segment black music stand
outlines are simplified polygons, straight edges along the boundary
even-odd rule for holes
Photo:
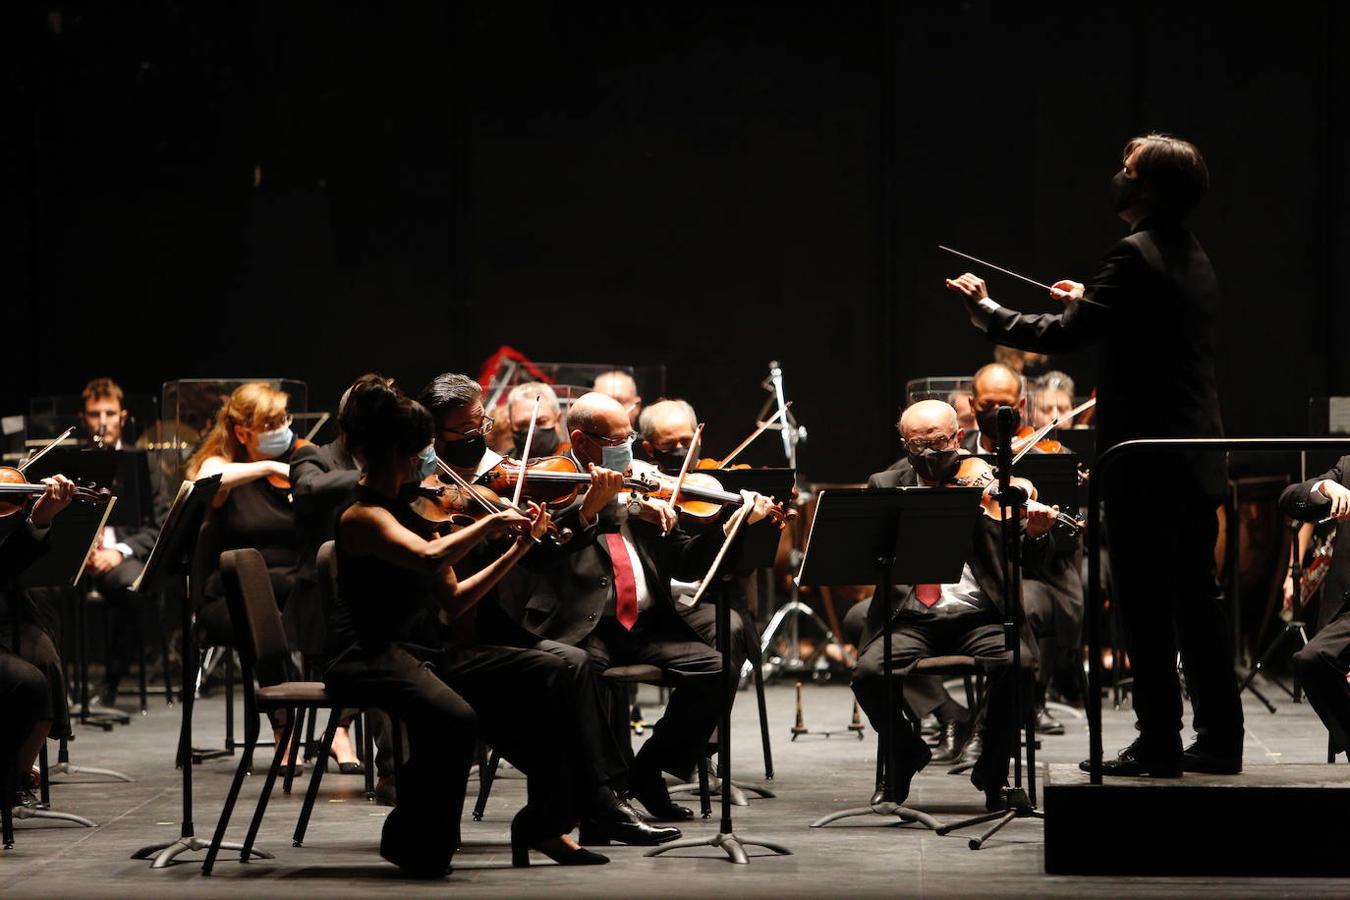
[[[731,814],[733,785],[731,762],[731,697],[739,675],[732,671],[730,636],[730,608],[725,591],[717,593],[717,641],[722,663],[723,684],[721,693],[722,711],[718,732],[718,773],[721,785],[721,819],[718,834],[708,838],[692,838],[675,841],[653,849],[643,854],[648,857],[658,856],[672,850],[696,847],[713,847],[722,849],[734,864],[748,864],[749,858],[745,851],[745,846],[760,846],[780,855],[791,855],[792,851],[777,843],[734,834]],[[708,576],[706,581],[716,577],[720,564]]]
[[[220,483],[220,475],[183,482],[142,572],[131,588],[137,592],[161,591],[172,578],[189,579],[196,537]],[[211,841],[197,838],[194,834],[192,784],[192,718],[195,696],[193,681],[196,669],[196,646],[190,590],[185,590],[182,610],[182,714],[176,758],[182,772],[182,814],[180,838],[173,842],[151,845],[137,850],[130,859],[153,858],[152,869],[165,868],[184,852],[208,850]],[[243,844],[227,842],[220,845],[224,850],[243,850]],[[250,855],[272,858],[270,854],[255,848]]]
[[[23,589],[37,588],[68,587],[76,583],[81,576],[90,550],[116,505],[114,496],[105,506],[72,505],[54,519],[46,539],[51,545],[51,551],[25,569],[16,582]],[[41,807],[36,809],[20,806],[13,809],[13,819],[20,820],[32,818],[73,822],[84,827],[96,827],[96,823],[82,816],[50,809],[49,775],[47,747],[44,741],[40,754],[42,777]],[[18,648],[22,603],[17,597],[12,614],[14,621],[14,646]],[[85,770],[91,774],[104,775],[127,782],[132,780],[126,776],[109,770]]]
[[[896,801],[894,791],[899,742],[894,734],[895,704],[891,624],[893,584],[957,583],[970,551],[971,535],[980,514],[981,488],[902,487],[894,489],[843,489],[821,491],[798,582],[805,585],[828,586],[874,583],[878,586],[872,602],[873,618],[880,618],[886,704],[881,731],[882,751],[886,754],[879,799],[866,806],[837,811],[811,823],[811,827],[820,827],[845,818],[874,815],[898,817],[902,823],[918,822],[935,831],[942,825],[934,817]]]

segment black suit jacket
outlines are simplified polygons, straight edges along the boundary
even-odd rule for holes
[[[558,519],[574,527],[575,535],[562,552],[554,555],[547,570],[538,572],[517,620],[534,635],[576,645],[594,630],[614,596],[613,568],[603,534],[617,532],[626,520],[641,563],[655,614],[675,633],[687,635],[689,640],[701,640],[696,631],[679,616],[669,588],[671,577],[687,581],[704,577],[723,543],[722,529],[710,529],[695,537],[678,528],[663,537],[657,525],[629,516],[625,506],[616,502],[602,512],[590,528],[580,526],[578,505]],[[736,564],[736,560],[729,557],[723,564],[729,572]]]
[[[169,451],[129,451],[146,453],[151,501],[151,508],[146,511],[146,519],[137,527],[113,526],[115,541],[127,544],[133,551],[132,558],[143,561],[147,559],[156,542],[165,517],[175,497],[180,479],[166,474],[164,464],[168,464],[171,472],[177,472],[177,460],[168,456]]]
[[[290,480],[292,487],[292,500],[299,542],[300,562],[296,574],[298,579],[313,583],[317,580],[316,563],[318,550],[323,543],[335,537],[337,512],[352,502],[360,473],[356,463],[338,440],[326,445],[310,445],[298,447],[290,457]]]
[[[1336,547],[1326,579],[1322,585],[1318,616],[1319,627],[1323,627],[1350,607],[1350,599],[1346,593],[1350,588],[1350,520],[1336,523]],[[1350,456],[1344,456],[1329,471],[1304,482],[1286,487],[1278,502],[1283,513],[1300,521],[1317,521],[1328,515],[1328,502],[1314,502],[1311,491],[1324,478],[1350,488]]]
[[[1001,536],[999,523],[982,514],[972,532],[971,552],[968,561],[974,576],[983,593],[989,598],[1000,616],[1004,614],[1004,588],[1002,574]],[[913,585],[899,584],[892,586],[891,612],[888,618],[875,602],[869,609],[868,620],[861,639],[863,649],[880,635],[884,622],[900,620],[904,615],[903,604]],[[1023,567],[1026,578],[1041,572],[1054,552],[1054,543],[1048,534],[1033,539],[1022,538]],[[902,459],[886,470],[869,476],[867,488],[879,489],[918,486],[918,479],[908,460]],[[880,584],[874,596],[880,597]]]
[[[1215,321],[1220,303],[1218,283],[1207,254],[1190,231],[1178,223],[1146,221],[1110,249],[1084,292],[1087,302],[1069,303],[1062,314],[1027,315],[1005,308],[995,311],[987,327],[988,337],[995,342],[1033,351],[1059,352],[1100,344],[1097,414],[1098,446],[1104,449],[1125,440],[1150,437],[1213,437],[1223,435],[1215,377]],[[1226,477],[1225,465],[1220,454],[1195,454],[1181,465],[1208,497],[1222,498]]]

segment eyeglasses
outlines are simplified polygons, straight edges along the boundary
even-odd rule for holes
[[[458,436],[462,438],[472,438],[486,435],[493,429],[494,423],[493,419],[489,417],[484,417],[481,424],[475,428],[462,431],[458,431],[451,429],[442,429],[443,433]]]
[[[903,445],[907,451],[916,455],[928,450],[944,450],[955,438],[955,434],[921,440],[904,440]]]
[[[633,442],[640,436],[635,432],[631,431],[626,435],[619,438],[612,438],[598,435],[588,432],[581,432],[600,446],[616,447]]]

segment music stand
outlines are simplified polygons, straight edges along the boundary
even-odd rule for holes
[[[882,752],[886,753],[879,799],[867,805],[832,813],[810,824],[817,828],[842,819],[867,815],[896,816],[903,823],[918,822],[935,831],[942,824],[928,814],[905,806],[895,799],[894,788],[899,742],[893,733],[895,714],[891,625],[893,584],[958,583],[970,551],[971,535],[981,511],[979,501],[983,489],[972,487],[902,487],[894,489],[845,489],[821,491],[798,582],[818,586],[852,585],[873,581],[878,586],[872,602],[872,618],[881,622],[885,708],[881,730]]]
[[[708,838],[692,838],[675,841],[652,849],[643,855],[653,858],[672,850],[696,847],[713,847],[722,849],[734,864],[748,864],[749,860],[744,848],[748,846],[761,846],[780,855],[791,855],[792,851],[776,843],[735,834],[731,814],[733,785],[731,763],[731,711],[733,691],[739,675],[732,670],[730,635],[730,606],[725,591],[716,594],[717,624],[717,641],[722,663],[721,718],[718,729],[718,773],[721,789],[721,818],[718,834]],[[714,579],[725,561],[717,564],[704,580],[704,588]],[[704,593],[701,589],[696,599]]]
[[[181,484],[143,570],[130,589],[139,593],[161,591],[173,577],[189,578],[196,537],[220,483],[220,475],[194,481],[185,481]],[[154,858],[152,869],[165,868],[183,852],[208,850],[211,841],[198,839],[194,834],[192,784],[192,718],[195,696],[193,680],[196,668],[196,643],[193,634],[194,616],[191,604],[191,590],[184,592],[182,611],[182,716],[176,757],[182,772],[182,814],[180,838],[173,842],[146,846],[136,851],[130,859]],[[220,847],[231,850],[243,850],[242,844],[227,842]],[[250,854],[272,859],[271,854],[255,849]]]
[[[21,589],[68,587],[78,582],[91,548],[97,540],[116,503],[116,498],[112,496],[104,506],[72,505],[54,519],[46,539],[50,545],[50,551],[23,571],[16,582]],[[45,808],[32,809],[20,806],[13,810],[13,819],[20,820],[30,818],[69,821],[85,827],[96,827],[96,823],[84,817]],[[44,808],[50,804],[49,784],[46,741],[41,748],[42,792],[41,801]],[[14,647],[18,649],[22,603],[17,601],[12,612],[14,620]],[[91,774],[104,775],[127,782],[132,780],[126,776],[109,770],[85,770]]]

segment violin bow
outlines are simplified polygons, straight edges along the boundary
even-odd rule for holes
[[[701,438],[705,426],[704,423],[699,423],[685,455],[680,472],[672,489],[671,497],[669,502],[672,507],[676,507],[678,499],[692,460],[701,442]]]
[[[1071,410],[1061,415],[1057,416],[1048,423],[1028,436],[1018,452],[1012,459],[1013,465],[1024,456],[1043,438],[1065,420],[1071,421],[1078,415],[1090,408],[1094,407],[1097,399],[1093,397]]]
[[[759,425],[757,429],[726,456],[721,463],[721,468],[726,468],[731,462],[736,457],[758,437],[774,424],[777,420],[783,416],[794,401],[787,401],[771,418]]]
[[[439,470],[450,477],[455,484],[463,490],[467,491],[482,508],[489,513],[497,512],[490,503],[475,491],[470,483],[460,475],[452,468],[437,456],[436,460]]]
[[[712,583],[713,578],[723,561],[729,549],[734,543],[744,522],[748,517],[752,507],[746,502],[733,514],[726,537],[707,573],[700,582],[699,587],[692,598],[687,602],[687,606],[692,607],[696,605]]]
[[[523,489],[526,479],[526,472],[528,461],[536,426],[541,400],[541,396],[537,395],[535,399],[525,443],[522,454],[519,476],[512,499],[513,506],[519,509],[520,500],[523,494]]]
[[[38,461],[58,446],[74,432],[76,426],[71,426],[60,435],[46,445],[40,450],[32,454],[15,468],[22,473],[30,466]]]

